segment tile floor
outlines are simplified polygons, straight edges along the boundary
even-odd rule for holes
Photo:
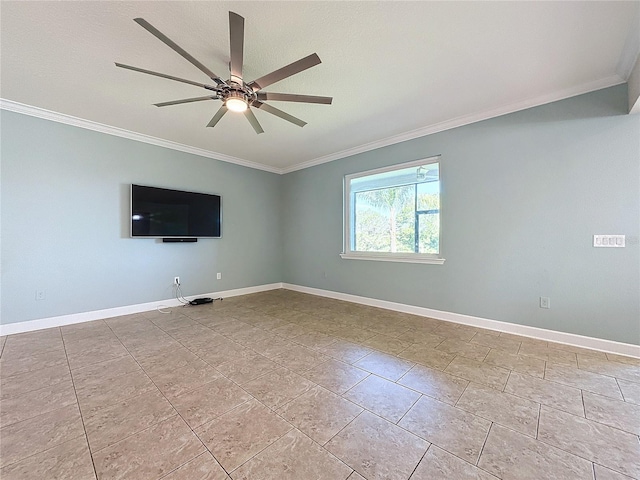
[[[640,360],[281,290],[227,299],[208,306],[174,308],[170,314],[150,312],[0,338],[0,477],[4,480],[27,479],[241,480],[512,479],[590,479],[603,480],[640,478]]]

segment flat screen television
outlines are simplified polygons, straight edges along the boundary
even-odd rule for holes
[[[182,191],[132,184],[131,189],[131,236],[135,238],[139,237],[154,238],[221,238],[221,199],[220,195]]]

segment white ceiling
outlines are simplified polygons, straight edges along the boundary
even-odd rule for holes
[[[213,157],[284,172],[421,135],[627,81],[640,45],[640,1],[510,2],[286,2],[136,1],[60,2],[2,1],[0,5],[1,39],[1,97],[16,110],[14,102],[121,129],[180,144]],[[135,17],[143,17],[223,78],[228,78],[229,43],[228,10],[245,16],[245,81],[252,80],[316,51],[324,63],[269,87],[265,91],[334,96],[333,106],[275,102],[271,104],[308,122],[304,129],[261,111],[255,112],[266,133],[257,136],[244,116],[227,114],[214,129],[205,126],[221,104],[218,100],[158,108],[152,103],[206,95],[206,90],[114,67],[114,61],[206,83],[205,75],[131,20]]]

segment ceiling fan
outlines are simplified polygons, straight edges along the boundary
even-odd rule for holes
[[[233,12],[229,12],[230,34],[230,79],[225,81],[148,22],[141,17],[133,20],[208,76],[216,84],[206,84],[115,62],[116,67],[127,69],[200,87],[208,90],[211,94],[204,96],[158,103],[154,105],[159,107],[210,100],[220,100],[224,103],[206,126],[213,128],[228,111],[244,113],[254,130],[259,134],[264,132],[251,108],[257,108],[302,127],[307,123],[266,103],[270,100],[322,104],[331,104],[332,97],[267,92],[261,91],[266,87],[321,63],[320,57],[314,53],[248,83],[243,80],[244,18]]]

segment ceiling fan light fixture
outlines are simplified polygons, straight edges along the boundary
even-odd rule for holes
[[[230,110],[234,112],[243,112],[247,110],[248,106],[247,102],[243,98],[234,96],[227,98],[225,105],[229,111]]]

